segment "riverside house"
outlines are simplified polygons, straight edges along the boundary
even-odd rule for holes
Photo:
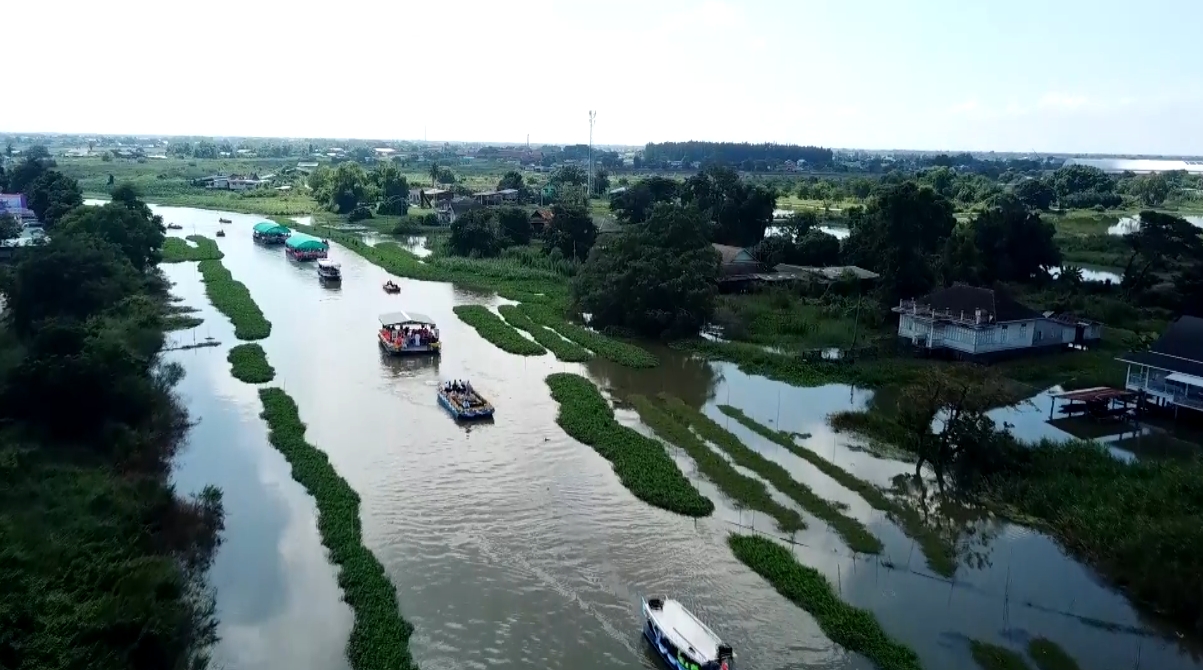
[[[957,358],[983,361],[1059,350],[1071,345],[1082,345],[1101,339],[1102,324],[1051,313],[1040,313],[994,290],[964,285],[955,285],[935,292],[921,299],[903,300],[892,311],[899,314],[898,337],[916,348],[929,352],[949,354]]]
[[[1159,405],[1165,407],[1184,407],[1192,410],[1203,411],[1203,319],[1190,316],[1182,316],[1174,322],[1148,350],[1129,352],[1117,360],[1128,364],[1126,389],[1144,392]]]

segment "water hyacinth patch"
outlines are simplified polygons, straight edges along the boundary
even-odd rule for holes
[[[264,316],[244,284],[235,280],[229,271],[217,260],[203,260],[198,265],[208,296],[214,307],[230,319],[235,329],[235,335],[239,340],[249,341],[265,339],[271,332],[271,324]]]
[[[475,329],[482,337],[502,350],[512,354],[524,356],[538,356],[547,352],[542,346],[523,337],[520,333],[487,308],[480,305],[461,305],[453,308],[454,313],[464,322]]]
[[[545,378],[552,396],[560,405],[557,422],[569,436],[593,448],[611,463],[622,484],[638,498],[651,505],[686,516],[701,517],[710,515],[714,509],[713,503],[699,492],[682,473],[660,443],[618,423],[609,405],[594,384],[577,374],[556,373]]]
[[[269,383],[275,377],[275,370],[267,360],[265,352],[258,343],[244,343],[231,348],[227,358],[231,365],[231,372],[233,376],[241,381],[252,384]]]
[[[329,551],[332,562],[340,568],[338,579],[346,600],[356,618],[345,650],[352,670],[408,669],[416,667],[409,652],[408,643],[413,627],[400,615],[395,589],[378,560],[363,544],[358,495],[334,469],[325,454],[305,440],[306,425],[300,420],[295,402],[281,388],[260,388],[259,393],[264,409],[262,415],[269,428],[269,441],[284,456],[291,466],[293,478],[313,496],[318,510],[318,528],[324,545]]]
[[[537,342],[555,355],[558,360],[569,362],[583,362],[592,359],[591,353],[573,342],[565,339],[555,332],[534,322],[515,305],[502,305],[498,309],[501,315],[509,324],[526,332]]]
[[[522,303],[518,306],[532,321],[555,330],[561,335],[602,358],[631,368],[650,368],[659,365],[659,360],[649,352],[635,345],[622,342],[589,329],[569,322],[557,315],[554,309],[546,305],[531,303]]]
[[[223,259],[224,255],[220,250],[214,240],[200,235],[189,235],[186,239],[193,242],[195,246],[190,245],[183,239],[175,237],[166,237],[161,251],[163,263],[173,263]]]

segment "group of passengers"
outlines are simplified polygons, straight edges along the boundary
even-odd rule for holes
[[[399,328],[390,328],[387,336],[393,343],[407,347],[425,346],[437,340],[437,333],[428,326],[403,326]]]
[[[468,382],[459,380],[444,382],[443,391],[453,400],[462,406],[467,407],[472,407],[478,405],[482,405],[483,401],[474,393],[471,386]]]

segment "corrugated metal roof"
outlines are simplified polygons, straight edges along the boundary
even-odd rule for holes
[[[1064,166],[1079,165],[1095,167],[1109,173],[1121,173],[1127,171],[1135,173],[1150,173],[1176,171],[1184,171],[1194,174],[1203,174],[1203,161],[1195,160],[1137,159],[1111,158],[1070,158],[1065,161]]]

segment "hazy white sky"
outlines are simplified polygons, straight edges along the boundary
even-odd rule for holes
[[[687,0],[341,0],[327,3],[274,0],[210,3],[176,0],[42,1],[6,3],[3,14],[9,99],[0,105],[0,131],[390,138],[479,141],[580,142],[588,139],[587,110],[598,109],[594,138],[600,145],[672,140],[775,141],[840,147],[1203,154],[1203,67],[1198,48],[1203,22],[1203,0]]]

